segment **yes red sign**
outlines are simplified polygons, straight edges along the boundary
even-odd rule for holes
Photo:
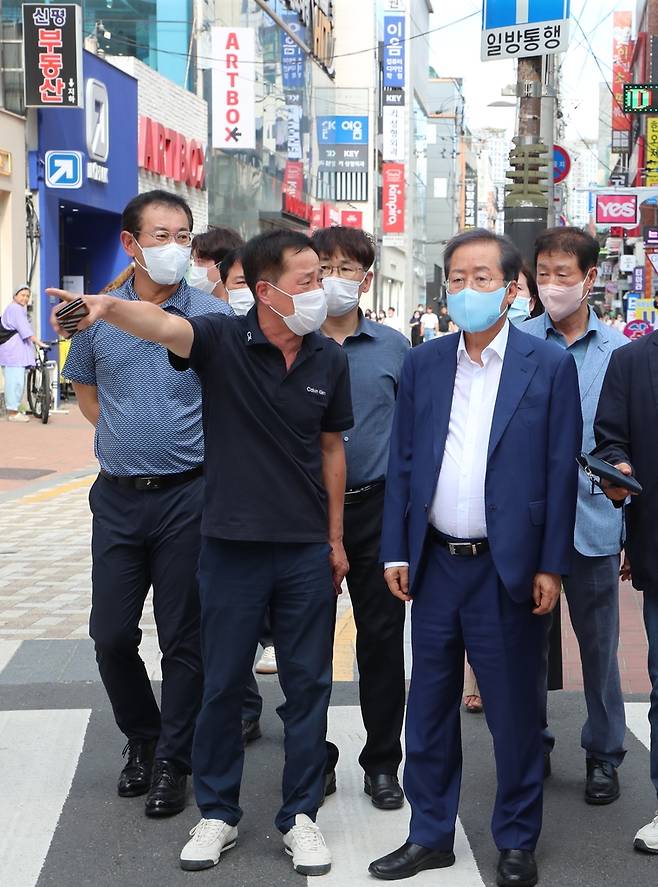
[[[404,164],[396,163],[384,163],[382,167],[383,191],[382,195],[383,215],[383,230],[384,234],[393,233],[404,233],[405,227],[405,193]]]
[[[638,222],[638,198],[636,194],[627,194],[614,193],[598,195],[596,201],[596,223],[600,225],[625,226],[635,227]]]

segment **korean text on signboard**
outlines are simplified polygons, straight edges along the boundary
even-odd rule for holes
[[[213,60],[212,83],[212,135],[213,147],[225,150],[248,150],[256,148],[255,101],[256,55],[254,28],[213,27],[212,32],[212,50]]]
[[[646,185],[650,187],[658,185],[658,117],[650,117],[647,119],[646,140]]]
[[[363,172],[367,171],[368,159],[369,122],[367,116],[318,116],[317,121],[317,138],[319,149],[319,167],[325,171],[342,171]]]
[[[306,57],[303,49],[285,32],[281,30],[281,61],[283,90],[296,90],[304,87],[305,80],[305,63]],[[307,39],[305,29],[300,22],[298,16],[294,14],[286,14],[282,17],[288,28],[303,41]]]
[[[385,88],[395,87],[400,88],[405,86],[405,15],[385,15],[384,20],[383,73],[383,84]]]
[[[633,50],[633,42],[631,38],[632,16],[632,11],[614,12],[613,21],[613,45],[612,110],[612,130],[617,132],[630,130],[631,122],[623,110],[623,100],[624,86],[630,79]]]
[[[483,61],[504,58],[517,58],[551,54],[567,50],[570,7],[570,0],[527,0],[523,3],[506,0],[483,0],[483,25],[481,45],[481,57]]]
[[[477,175],[467,173],[465,181],[464,214],[464,228],[477,227]]]
[[[405,158],[405,123],[406,119],[404,106],[399,107],[384,105],[383,110],[383,160],[388,161],[403,161]]]
[[[82,83],[82,36],[80,7],[74,4],[52,6],[43,4],[23,4],[23,35],[25,70],[25,105],[29,107],[62,107],[75,108],[83,106]]]
[[[382,168],[382,194],[383,234],[400,234],[405,232],[405,191],[404,164],[396,163],[383,163]]]

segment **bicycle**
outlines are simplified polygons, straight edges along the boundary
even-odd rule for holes
[[[49,417],[52,400],[50,370],[46,364],[49,353],[55,343],[48,343],[46,348],[35,346],[36,354],[36,365],[29,369],[27,379],[27,397],[30,410],[36,418],[40,418],[43,424],[47,424]]]

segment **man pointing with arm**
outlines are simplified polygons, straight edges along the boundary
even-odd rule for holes
[[[279,710],[286,726],[283,804],[275,820],[296,870],[305,875],[325,874],[331,867],[331,855],[314,820],[322,797],[326,758],[325,735],[330,690],[335,594],[348,568],[342,541],[342,526],[345,462],[341,433],[353,425],[347,361],[338,344],[317,333],[326,316],[326,303],[320,283],[320,262],[310,240],[302,234],[278,231],[256,237],[244,248],[243,263],[246,281],[257,301],[246,317],[227,319],[215,315],[189,319],[168,317],[155,305],[121,303],[103,296],[83,297],[91,314],[83,324],[101,318],[139,337],[166,345],[174,367],[195,369],[202,382],[206,456],[204,467],[206,486],[200,565],[201,634],[204,665],[204,698],[196,729],[192,761],[196,798],[203,817],[180,855],[181,866],[188,871],[210,867],[236,842],[242,769],[241,706],[265,612],[269,604],[280,679],[287,703]]]

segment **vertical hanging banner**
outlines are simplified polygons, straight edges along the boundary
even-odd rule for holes
[[[383,69],[383,88],[403,88],[405,84],[405,16],[397,14],[393,15],[386,14],[384,18]]]
[[[631,128],[631,118],[623,112],[624,85],[629,83],[631,79],[631,61],[633,53],[633,42],[631,38],[632,18],[632,11],[625,11],[615,12],[613,16],[613,42],[612,109],[612,132],[629,132]]]
[[[255,31],[251,28],[212,27],[212,143],[214,148],[237,151],[252,150],[256,148],[255,98],[256,60]]]
[[[23,4],[23,44],[25,69],[24,84],[25,107],[55,107],[78,108],[85,106],[82,87],[82,23],[80,7],[74,4],[52,6],[45,4]]]
[[[405,180],[404,176],[405,170],[404,164],[398,163],[383,163],[382,168],[382,196],[383,218],[383,234],[400,234],[405,232]]]

